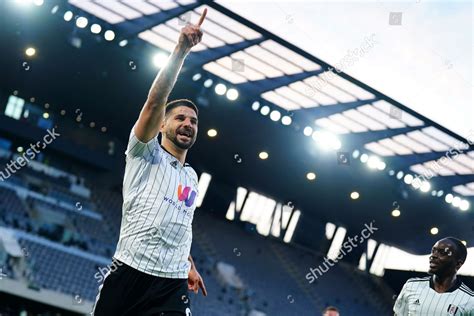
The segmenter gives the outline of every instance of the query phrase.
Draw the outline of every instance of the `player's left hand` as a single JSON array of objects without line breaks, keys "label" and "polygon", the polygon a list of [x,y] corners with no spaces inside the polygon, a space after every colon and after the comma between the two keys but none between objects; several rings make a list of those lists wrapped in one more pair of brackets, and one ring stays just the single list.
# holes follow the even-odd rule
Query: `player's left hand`
[{"label": "player's left hand", "polygon": [[201,276],[194,266],[190,269],[188,276],[188,290],[193,291],[197,294],[199,291],[199,289],[201,289],[204,296],[207,296],[207,291],[203,280]]}]

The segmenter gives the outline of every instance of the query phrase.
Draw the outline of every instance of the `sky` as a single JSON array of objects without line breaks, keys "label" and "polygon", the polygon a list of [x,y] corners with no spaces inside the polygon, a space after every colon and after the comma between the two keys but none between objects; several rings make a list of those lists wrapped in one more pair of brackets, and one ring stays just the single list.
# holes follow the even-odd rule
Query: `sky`
[{"label": "sky", "polygon": [[[416,0],[394,1],[294,1],[268,0],[250,1],[219,0],[217,2],[255,23],[328,63],[333,65],[342,60],[348,50],[353,50],[361,47],[367,37],[375,34],[376,43],[369,52],[348,68],[345,72],[430,119],[464,137],[474,128],[473,33],[473,5],[471,1],[457,1],[453,0],[439,1]],[[391,12],[401,12],[401,25],[393,25],[389,24]]]}]

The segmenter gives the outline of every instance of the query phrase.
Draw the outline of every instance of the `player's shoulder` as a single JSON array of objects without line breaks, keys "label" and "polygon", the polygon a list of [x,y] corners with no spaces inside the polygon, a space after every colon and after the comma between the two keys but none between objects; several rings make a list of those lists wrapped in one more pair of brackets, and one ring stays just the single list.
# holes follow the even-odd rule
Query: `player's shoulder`
[{"label": "player's shoulder", "polygon": [[417,277],[411,278],[406,281],[406,283],[425,282],[429,282],[431,278],[430,276],[425,276],[427,277]]},{"label": "player's shoulder", "polygon": [[198,176],[196,172],[192,166],[187,163],[184,166],[186,171],[197,184],[198,181]]},{"label": "player's shoulder", "polygon": [[470,296],[474,299],[474,291],[469,288],[468,286],[463,283],[462,282],[459,288],[459,290]]},{"label": "player's shoulder", "polygon": [[429,286],[429,284],[431,277],[429,276],[425,276],[427,277],[416,277],[408,279],[405,284],[405,288],[409,289],[412,288],[419,288],[420,285],[425,285]]}]

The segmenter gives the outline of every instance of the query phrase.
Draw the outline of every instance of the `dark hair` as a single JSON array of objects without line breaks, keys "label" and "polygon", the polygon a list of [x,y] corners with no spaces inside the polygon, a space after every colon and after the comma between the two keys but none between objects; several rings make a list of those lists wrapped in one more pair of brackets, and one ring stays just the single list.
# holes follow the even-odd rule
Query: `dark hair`
[{"label": "dark hair", "polygon": [[339,311],[336,307],[332,306],[330,306],[326,307],[323,311],[323,314],[329,311],[334,311],[339,313]]},{"label": "dark hair", "polygon": [[462,241],[454,237],[446,237],[445,240],[448,240],[456,246],[456,255],[457,259],[462,260],[464,263],[467,257],[467,250],[466,246],[462,243]]},{"label": "dark hair", "polygon": [[191,101],[187,99],[178,99],[170,102],[166,105],[165,114],[166,115],[172,110],[177,107],[182,106],[184,106],[193,109],[196,113],[197,116],[198,114],[198,109],[196,105]]}]

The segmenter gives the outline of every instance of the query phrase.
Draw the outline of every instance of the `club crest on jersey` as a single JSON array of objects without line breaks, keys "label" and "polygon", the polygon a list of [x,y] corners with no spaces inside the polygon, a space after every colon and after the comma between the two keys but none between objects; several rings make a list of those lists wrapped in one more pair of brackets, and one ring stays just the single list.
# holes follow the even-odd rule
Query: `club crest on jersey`
[{"label": "club crest on jersey", "polygon": [[190,189],[192,188],[187,186],[184,187],[180,184],[178,187],[178,193],[177,191],[179,201],[185,201],[185,205],[190,208],[193,204],[196,196],[196,191]]},{"label": "club crest on jersey", "polygon": [[458,311],[458,307],[452,304],[451,303],[448,307],[447,311],[449,315],[456,315],[457,311]]}]

